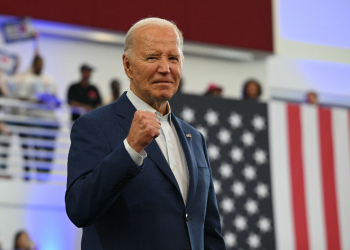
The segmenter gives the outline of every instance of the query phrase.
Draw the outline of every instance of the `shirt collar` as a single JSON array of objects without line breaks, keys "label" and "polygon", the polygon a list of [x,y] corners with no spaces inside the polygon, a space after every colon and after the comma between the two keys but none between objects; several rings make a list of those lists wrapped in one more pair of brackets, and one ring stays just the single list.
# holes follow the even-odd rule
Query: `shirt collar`
[{"label": "shirt collar", "polygon": [[171,114],[170,116],[171,110],[169,102],[167,102],[167,114],[163,116],[162,114],[146,103],[132,92],[130,89],[126,94],[128,98],[133,105],[136,109],[136,110],[147,111],[154,113],[155,113],[158,120],[168,120],[171,125]]}]

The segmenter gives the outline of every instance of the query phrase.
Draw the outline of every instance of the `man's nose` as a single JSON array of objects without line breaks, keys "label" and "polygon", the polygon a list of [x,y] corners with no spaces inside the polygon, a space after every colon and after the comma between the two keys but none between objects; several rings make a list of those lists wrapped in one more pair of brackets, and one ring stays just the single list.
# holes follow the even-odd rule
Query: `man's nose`
[{"label": "man's nose", "polygon": [[161,58],[159,61],[159,65],[158,72],[163,74],[167,74],[170,73],[170,68],[169,63],[167,58]]}]

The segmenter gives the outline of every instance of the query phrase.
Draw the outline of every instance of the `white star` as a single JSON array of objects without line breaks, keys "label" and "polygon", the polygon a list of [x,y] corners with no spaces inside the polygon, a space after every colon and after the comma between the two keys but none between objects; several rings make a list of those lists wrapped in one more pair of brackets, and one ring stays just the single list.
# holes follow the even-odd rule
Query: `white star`
[{"label": "white star", "polygon": [[266,163],[267,159],[267,155],[266,155],[265,151],[262,150],[258,148],[255,152],[254,151],[253,157],[257,164],[260,165]]},{"label": "white star", "polygon": [[242,161],[244,158],[243,154],[243,150],[235,146],[231,149],[230,154],[230,156],[235,163]]},{"label": "white star", "polygon": [[190,108],[186,106],[185,106],[181,113],[180,114],[180,115],[184,121],[188,122],[189,123],[194,122],[195,120],[195,110]]},{"label": "white star", "polygon": [[266,198],[269,194],[268,188],[266,184],[260,183],[259,182],[256,188],[255,187],[255,192],[256,192],[259,198]]},{"label": "white star", "polygon": [[215,192],[216,194],[220,194],[222,191],[222,183],[219,181],[215,179],[213,179],[213,183]]},{"label": "white star", "polygon": [[265,129],[265,119],[262,117],[258,115],[255,115],[251,123],[252,123],[253,126],[256,131],[260,131],[264,129]]},{"label": "white star", "polygon": [[198,125],[196,129],[203,135],[206,140],[207,138],[208,129],[204,127],[203,127],[200,125]]},{"label": "white star", "polygon": [[235,181],[231,188],[232,192],[236,195],[234,196],[241,196],[245,194],[245,187],[244,183],[237,181]]},{"label": "white star", "polygon": [[237,231],[242,231],[247,229],[247,219],[244,217],[240,215],[237,215],[233,222],[233,225],[236,227]]},{"label": "white star", "polygon": [[224,236],[224,240],[225,242],[227,247],[232,247],[236,246],[237,242],[237,238],[236,235],[230,232],[225,232]]},{"label": "white star", "polygon": [[218,116],[219,118],[219,113],[214,111],[210,109],[209,109],[205,115],[204,118],[207,122],[209,126],[213,126],[217,124],[218,124],[219,121]]},{"label": "white star", "polygon": [[269,219],[265,217],[260,217],[259,221],[257,222],[257,226],[260,230],[261,232],[265,233],[271,230],[271,223]]},{"label": "white star", "polygon": [[234,204],[233,199],[226,197],[224,197],[221,202],[220,205],[223,210],[224,213],[228,213],[233,212],[234,208]]},{"label": "white star", "polygon": [[252,146],[255,142],[253,133],[252,133],[248,131],[244,131],[241,137],[241,139],[245,147],[247,147]]},{"label": "white star", "polygon": [[253,233],[251,233],[247,239],[247,243],[250,247],[250,249],[255,249],[259,248],[261,244],[260,241],[260,237],[257,235]]},{"label": "white star", "polygon": [[208,152],[210,160],[215,160],[219,158],[220,156],[219,147],[218,147],[215,145],[212,144],[208,146]]},{"label": "white star", "polygon": [[252,215],[257,213],[259,209],[258,210],[258,206],[257,202],[251,199],[248,199],[245,205],[245,209],[246,209],[249,215]]},{"label": "white star", "polygon": [[244,169],[242,171],[242,175],[247,179],[245,180],[250,181],[256,178],[256,171],[254,167],[249,165],[245,165]]},{"label": "white star", "polygon": [[228,119],[228,121],[230,124],[232,128],[237,128],[242,126],[242,116],[234,112],[233,112]]},{"label": "white star", "polygon": [[233,173],[233,166],[230,165],[225,162],[223,162],[219,168],[218,171],[221,175],[223,179],[228,179],[226,178],[232,177]]},{"label": "white star", "polygon": [[217,137],[220,141],[221,144],[226,144],[231,142],[231,133],[230,131],[225,129],[226,128],[222,128],[222,130],[221,128],[217,136]]}]

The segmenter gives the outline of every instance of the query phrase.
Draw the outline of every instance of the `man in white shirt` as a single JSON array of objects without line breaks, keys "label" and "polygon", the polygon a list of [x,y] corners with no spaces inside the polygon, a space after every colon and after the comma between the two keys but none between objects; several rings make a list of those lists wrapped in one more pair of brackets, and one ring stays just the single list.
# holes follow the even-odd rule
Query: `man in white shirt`
[{"label": "man in white shirt", "polygon": [[116,102],[88,113],[76,121],[71,131],[71,146],[68,161],[68,176],[66,196],[66,207],[68,216],[76,226],[83,227],[82,249],[164,249],[171,250],[188,249],[197,250],[208,249],[217,250],[226,249],[221,233],[220,217],[217,206],[205,140],[199,132],[175,116],[171,111],[168,101],[177,91],[182,72],[183,56],[182,52],[183,40],[181,32],[173,23],[159,18],[148,18],[135,23],[127,33],[123,58],[125,72],[130,80],[130,90],[122,95]]}]

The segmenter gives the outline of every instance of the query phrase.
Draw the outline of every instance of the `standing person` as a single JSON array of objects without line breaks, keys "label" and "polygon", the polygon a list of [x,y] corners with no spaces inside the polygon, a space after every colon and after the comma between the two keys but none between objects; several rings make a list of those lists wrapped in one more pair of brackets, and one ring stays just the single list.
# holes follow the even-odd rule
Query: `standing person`
[{"label": "standing person", "polygon": [[82,108],[86,111],[90,111],[98,107],[102,104],[101,98],[98,89],[94,85],[90,83],[91,74],[93,70],[93,68],[86,64],[83,64],[80,69],[81,75],[81,79],[78,83],[74,83],[69,87],[68,94],[68,103],[72,108],[73,106],[72,119],[74,121],[81,116],[78,110],[73,108]]},{"label": "standing person", "polygon": [[117,79],[113,79],[111,82],[112,99],[112,102],[116,101],[120,96],[120,83]]},{"label": "standing person", "polygon": [[[24,170],[28,173],[33,167],[40,173],[36,176],[38,180],[46,180],[50,177],[46,174],[50,171],[54,155],[53,153],[55,146],[55,140],[59,127],[54,111],[54,110],[59,104],[57,97],[57,85],[54,79],[47,75],[43,74],[44,60],[38,53],[34,57],[31,68],[28,72],[23,75],[16,94],[16,97],[31,104],[36,103],[41,105],[37,105],[36,107],[30,106],[24,109],[21,108],[18,112],[23,115],[27,116],[27,120],[14,123],[13,125],[18,125],[25,128],[19,133],[23,150],[25,163]],[[30,179],[29,174],[24,176],[25,181]]]},{"label": "standing person", "polygon": [[116,249],[131,250],[139,249],[196,250],[222,250],[226,249],[221,233],[221,226],[205,139],[197,130],[178,118],[172,113],[168,100],[176,93],[182,73],[183,57],[183,40],[181,32],[174,23],[158,18],[146,18],[134,24],[127,33],[123,58],[124,70],[130,80],[130,90],[123,94],[116,102],[90,112],[80,118],[74,123],[71,134],[71,146],[68,159],[68,176],[65,200],[67,213],[72,222],[79,227],[83,227],[82,250]]}]

